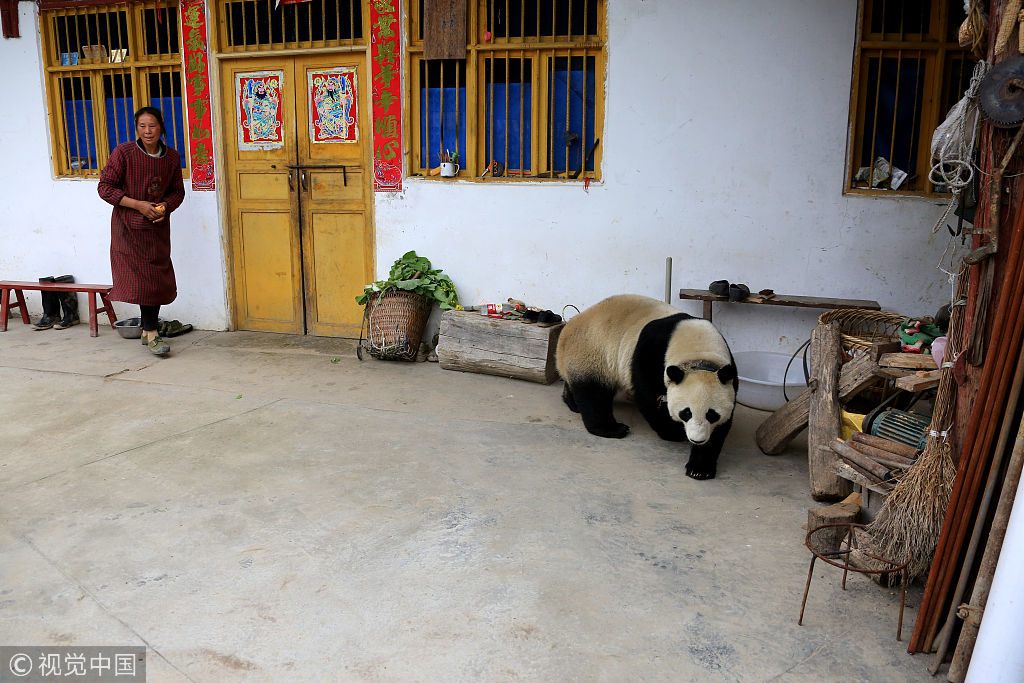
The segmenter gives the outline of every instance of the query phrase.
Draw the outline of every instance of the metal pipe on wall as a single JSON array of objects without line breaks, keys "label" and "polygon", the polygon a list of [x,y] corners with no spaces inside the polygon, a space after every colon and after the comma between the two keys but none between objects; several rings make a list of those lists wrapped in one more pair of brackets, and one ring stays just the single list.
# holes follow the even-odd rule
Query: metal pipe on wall
[{"label": "metal pipe on wall", "polygon": [[665,303],[671,304],[671,292],[672,270],[672,257],[667,257],[666,262],[665,296]]}]

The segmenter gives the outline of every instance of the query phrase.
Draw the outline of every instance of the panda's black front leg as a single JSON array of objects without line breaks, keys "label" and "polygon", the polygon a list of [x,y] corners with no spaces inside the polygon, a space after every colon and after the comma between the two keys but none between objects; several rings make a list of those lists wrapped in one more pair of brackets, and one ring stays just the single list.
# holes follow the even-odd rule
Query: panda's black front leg
[{"label": "panda's black front leg", "polygon": [[[587,431],[600,437],[611,438],[623,438],[629,433],[629,427],[616,421],[612,409],[615,392],[615,388],[596,381],[585,381],[570,384],[562,396],[568,405],[570,397],[582,418]],[[570,410],[574,407],[569,404]]]},{"label": "panda's black front leg", "polygon": [[685,427],[682,423],[672,420],[668,412],[664,397],[649,395],[642,391],[637,393],[635,401],[641,413],[658,436],[664,440],[676,442],[686,441]]},{"label": "panda's black front leg", "polygon": [[702,445],[691,445],[690,458],[686,465],[686,475],[694,479],[703,480],[715,478],[717,471],[717,461],[731,426],[732,419],[714,429],[709,440]]}]

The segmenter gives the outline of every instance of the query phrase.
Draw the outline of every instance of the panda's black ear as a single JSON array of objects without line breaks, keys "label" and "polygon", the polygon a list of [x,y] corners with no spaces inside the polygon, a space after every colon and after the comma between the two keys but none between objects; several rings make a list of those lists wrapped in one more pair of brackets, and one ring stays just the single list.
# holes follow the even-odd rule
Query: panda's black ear
[{"label": "panda's black ear", "polygon": [[720,368],[717,374],[721,383],[725,384],[733,381],[737,375],[737,370],[735,364],[731,364]]},{"label": "panda's black ear", "polygon": [[670,381],[677,384],[682,382],[685,376],[685,372],[678,366],[673,365],[666,368],[666,373]]}]

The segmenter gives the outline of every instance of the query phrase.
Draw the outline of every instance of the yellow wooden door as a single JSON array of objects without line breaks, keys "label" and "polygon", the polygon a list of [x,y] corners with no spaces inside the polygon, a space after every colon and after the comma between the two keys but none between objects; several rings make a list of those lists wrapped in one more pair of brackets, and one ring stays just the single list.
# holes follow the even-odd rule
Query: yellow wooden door
[{"label": "yellow wooden door", "polygon": [[[239,329],[345,337],[358,337],[362,310],[353,300],[372,277],[372,230],[368,116],[363,55],[342,54],[313,57],[273,57],[222,61],[223,115],[227,140],[226,170],[234,321]],[[351,69],[355,82],[353,124],[347,133],[357,139],[351,142],[317,141],[313,121],[318,108],[313,91],[315,76]]]},{"label": "yellow wooden door", "polygon": [[[372,174],[368,98],[362,96],[366,86],[365,55],[358,53],[295,58],[295,76],[304,96],[296,98],[297,120],[304,123],[305,132],[298,135],[299,202],[301,211],[306,325],[309,332],[317,336],[358,337],[363,308],[355,303],[355,298],[373,278],[372,257],[373,234],[369,199],[372,195]],[[341,128],[329,130],[327,136],[344,137],[346,141],[319,141],[324,135],[312,125],[318,108],[328,112],[344,111],[351,107]]]}]

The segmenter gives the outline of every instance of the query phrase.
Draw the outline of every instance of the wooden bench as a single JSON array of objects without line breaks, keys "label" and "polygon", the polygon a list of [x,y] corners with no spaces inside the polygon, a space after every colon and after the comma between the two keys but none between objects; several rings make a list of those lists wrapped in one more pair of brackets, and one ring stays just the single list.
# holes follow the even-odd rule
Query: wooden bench
[{"label": "wooden bench", "polygon": [[[108,285],[73,283],[55,283],[32,281],[0,281],[0,332],[6,331],[12,308],[20,308],[23,324],[31,324],[24,296],[24,290],[72,293],[86,293],[89,304],[89,315],[90,335],[94,337],[98,336],[97,313],[106,312],[112,327],[116,321],[116,314],[107,296],[113,287]],[[103,306],[98,309],[96,299],[98,294]],[[12,304],[10,300],[13,292],[16,302]]]},{"label": "wooden bench", "polygon": [[836,309],[847,308],[856,308],[872,310],[880,310],[881,306],[877,301],[868,300],[846,299],[776,294],[767,298],[762,295],[752,292],[747,299],[737,302],[730,302],[728,297],[716,295],[707,290],[691,289],[681,289],[679,293],[680,300],[703,300],[703,318],[712,321],[712,302],[717,302],[782,306],[808,308]]}]

